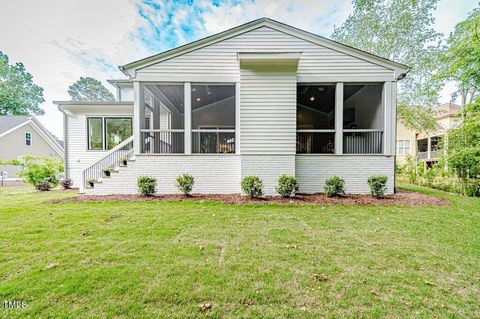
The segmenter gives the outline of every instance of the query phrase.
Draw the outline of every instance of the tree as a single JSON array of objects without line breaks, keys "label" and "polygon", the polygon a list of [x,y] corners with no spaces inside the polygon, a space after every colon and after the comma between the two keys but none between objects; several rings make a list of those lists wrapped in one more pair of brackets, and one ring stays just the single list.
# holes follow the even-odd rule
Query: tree
[{"label": "tree", "polygon": [[8,56],[0,51],[0,115],[21,115],[32,114],[41,115],[45,112],[38,106],[44,102],[43,93],[43,89],[39,86],[34,84],[32,75],[26,71],[24,66],[22,63],[18,63],[10,65]]},{"label": "tree", "polygon": [[68,92],[71,97],[72,101],[114,101],[114,97],[112,93],[99,81],[93,78],[89,77],[80,77],[80,79],[72,85],[70,86]]},{"label": "tree", "polygon": [[427,107],[417,106],[408,106],[404,104],[399,104],[397,110],[398,117],[402,120],[404,125],[408,128],[416,132],[422,133],[429,134],[433,133],[436,129],[437,123],[434,117],[432,109]]},{"label": "tree", "polygon": [[426,105],[431,106],[437,104],[439,84],[431,80],[436,66],[437,57],[440,51],[441,35],[432,28],[434,22],[433,13],[439,0],[387,0],[383,1],[371,0],[353,0],[354,11],[339,28],[335,28],[332,36],[334,40],[391,60],[411,66],[411,70],[406,78],[400,82],[399,96],[400,104],[417,105]]},{"label": "tree", "polygon": [[470,13],[467,19],[457,24],[453,33],[451,33],[447,43],[446,49],[440,56],[440,71],[437,78],[442,84],[445,81],[453,81],[457,84],[458,90],[455,95],[460,95],[462,108],[467,102],[468,95],[470,98],[469,103],[472,103],[475,97],[480,91],[480,8],[476,8]]}]

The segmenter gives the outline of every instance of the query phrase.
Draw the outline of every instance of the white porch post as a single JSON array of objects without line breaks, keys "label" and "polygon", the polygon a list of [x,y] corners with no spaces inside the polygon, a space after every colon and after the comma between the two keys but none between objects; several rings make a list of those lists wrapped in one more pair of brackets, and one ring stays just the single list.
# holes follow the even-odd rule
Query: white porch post
[{"label": "white porch post", "polygon": [[240,154],[241,150],[240,145],[240,82],[236,82],[235,87],[235,152],[236,154]]},{"label": "white porch post", "polygon": [[135,155],[141,154],[141,149],[142,137],[141,130],[144,125],[145,112],[144,105],[145,105],[144,98],[144,84],[140,82],[134,81],[134,119],[133,123],[134,145],[134,151]]},{"label": "white porch post", "polygon": [[191,84],[190,82],[186,82],[184,86],[184,104],[185,108],[184,113],[185,114],[184,119],[184,150],[185,154],[191,154],[192,147],[191,144],[191,139],[192,135],[191,130]]},{"label": "white porch post", "polygon": [[339,155],[343,154],[343,101],[344,83],[338,83],[336,84],[335,107],[335,154]]},{"label": "white porch post", "polygon": [[383,153],[386,155],[395,155],[395,142],[396,120],[396,98],[393,87],[392,82],[385,82],[383,91],[384,93],[384,134],[383,143],[384,149]]},{"label": "white porch post", "polygon": [[431,136],[428,136],[427,139],[427,158],[430,159],[431,159]]}]

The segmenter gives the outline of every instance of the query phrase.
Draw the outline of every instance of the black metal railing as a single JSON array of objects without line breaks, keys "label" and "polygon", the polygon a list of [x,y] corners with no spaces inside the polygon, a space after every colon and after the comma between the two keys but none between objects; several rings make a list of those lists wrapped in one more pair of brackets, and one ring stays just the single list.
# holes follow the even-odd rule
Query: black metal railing
[{"label": "black metal railing", "polygon": [[383,130],[355,130],[343,130],[343,154],[383,154]]},{"label": "black metal railing", "polygon": [[335,153],[335,131],[333,130],[326,131],[304,130],[297,130],[297,134],[296,151],[297,154],[330,154]]},{"label": "black metal railing", "polygon": [[167,154],[184,153],[184,130],[141,130],[141,153],[152,154]]},{"label": "black metal railing", "polygon": [[222,154],[235,153],[235,130],[192,130],[192,153],[207,153]]},{"label": "black metal railing", "polygon": [[108,152],[105,156],[100,159],[82,171],[83,185],[87,188],[93,181],[100,181],[104,175],[104,171],[110,168],[115,168],[119,166],[124,161],[126,161],[132,158],[134,154],[133,143],[133,135]]}]

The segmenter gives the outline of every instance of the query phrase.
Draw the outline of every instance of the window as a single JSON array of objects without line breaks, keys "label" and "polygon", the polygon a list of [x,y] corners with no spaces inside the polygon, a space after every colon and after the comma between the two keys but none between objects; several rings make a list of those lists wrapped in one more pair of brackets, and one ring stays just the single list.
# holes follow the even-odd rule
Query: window
[{"label": "window", "polygon": [[407,155],[411,153],[410,148],[410,141],[408,140],[397,140],[397,155]]},{"label": "window", "polygon": [[18,156],[18,163],[17,167],[18,171],[24,171],[25,167],[24,156]]},{"label": "window", "polygon": [[26,132],[25,135],[25,145],[27,146],[31,146],[32,144],[32,134],[30,132]]},{"label": "window", "polygon": [[384,117],[383,84],[367,83],[369,84],[344,84],[343,111],[343,153],[348,154],[379,154],[383,152],[383,129]]},{"label": "window", "polygon": [[142,141],[141,148],[142,153],[184,153],[184,94],[185,88],[184,84],[147,84],[144,91],[145,107],[145,121],[141,130]]},{"label": "window", "polygon": [[326,85],[321,85],[299,84],[297,87],[297,153],[335,153],[335,101],[336,85],[332,84]]},{"label": "window", "polygon": [[235,153],[235,84],[226,84],[216,85],[192,85],[191,90],[192,120],[192,153]]},{"label": "window", "polygon": [[128,138],[132,135],[132,119],[128,117],[87,117],[88,145],[88,150],[110,150]]}]

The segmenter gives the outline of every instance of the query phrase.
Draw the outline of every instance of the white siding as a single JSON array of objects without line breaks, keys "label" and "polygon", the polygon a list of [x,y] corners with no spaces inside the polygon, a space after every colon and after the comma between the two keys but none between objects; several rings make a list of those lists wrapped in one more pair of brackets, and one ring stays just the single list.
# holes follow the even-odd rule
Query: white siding
[{"label": "white siding", "polygon": [[219,194],[240,193],[240,160],[239,156],[231,155],[220,156],[212,155],[171,155],[164,156],[146,155],[137,155],[134,161],[129,162],[128,167],[121,167],[119,173],[115,173],[109,178],[104,178],[101,183],[97,183],[93,189],[87,189],[87,194],[96,194],[100,195],[113,194],[133,194],[137,193],[136,185],[137,177],[142,175],[153,176],[157,178],[157,193],[164,194],[179,193],[176,187],[176,177],[183,173],[188,173],[193,175],[195,179],[195,184],[193,189],[193,193]]},{"label": "white siding", "polygon": [[197,81],[204,80],[237,82],[240,78],[240,73],[237,52],[302,52],[298,67],[297,81],[302,82],[316,81],[323,80],[340,81],[358,77],[364,80],[372,79],[394,80],[394,74],[393,70],[378,65],[293,36],[271,28],[264,26],[231,38],[138,70],[136,80],[181,81]]},{"label": "white siding", "polygon": [[369,187],[367,183],[368,176],[377,175],[386,175],[388,178],[387,193],[393,193],[394,189],[394,156],[351,156],[343,155],[339,156],[307,155],[298,155],[296,158],[296,164],[295,168],[296,174],[300,187],[300,192],[307,193],[316,193],[324,191],[325,180],[335,175],[344,178],[347,193],[369,193]]},{"label": "white siding", "polygon": [[241,143],[240,148],[242,154],[295,154],[296,150],[296,80],[294,71],[261,71],[257,69],[241,69],[241,87],[240,98],[241,102],[240,111],[240,139]]},{"label": "white siding", "polygon": [[283,174],[294,176],[295,174],[295,155],[280,155],[276,156],[266,155],[259,155],[255,156],[245,155],[241,155],[241,177],[253,175],[258,176],[263,180],[264,190],[265,195],[278,195],[275,190],[275,186],[277,185],[278,177]]}]

